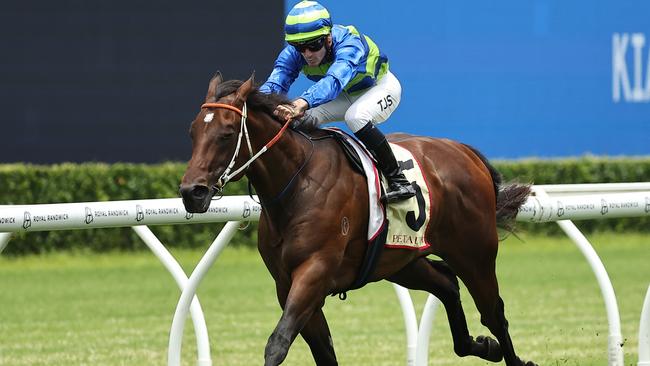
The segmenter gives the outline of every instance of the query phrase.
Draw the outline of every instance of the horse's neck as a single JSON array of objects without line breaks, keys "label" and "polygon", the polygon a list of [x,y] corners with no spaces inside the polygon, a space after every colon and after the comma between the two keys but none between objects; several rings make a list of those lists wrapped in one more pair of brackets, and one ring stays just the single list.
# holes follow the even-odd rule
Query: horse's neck
[{"label": "horse's neck", "polygon": [[[273,145],[253,163],[247,175],[262,201],[269,203],[279,197],[287,187],[289,183],[308,158],[308,152],[304,143],[296,133],[286,130],[280,139]],[[270,117],[258,112],[249,127],[254,144],[254,153],[258,151],[280,131],[281,125]]]}]

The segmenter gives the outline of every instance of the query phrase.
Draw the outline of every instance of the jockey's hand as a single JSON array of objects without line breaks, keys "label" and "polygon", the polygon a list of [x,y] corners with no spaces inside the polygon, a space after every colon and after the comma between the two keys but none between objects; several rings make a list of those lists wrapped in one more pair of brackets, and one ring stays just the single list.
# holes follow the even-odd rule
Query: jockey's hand
[{"label": "jockey's hand", "polygon": [[308,108],[308,103],[304,99],[298,98],[290,104],[281,104],[276,107],[274,114],[282,120],[286,122],[294,119],[298,119],[302,117]]}]

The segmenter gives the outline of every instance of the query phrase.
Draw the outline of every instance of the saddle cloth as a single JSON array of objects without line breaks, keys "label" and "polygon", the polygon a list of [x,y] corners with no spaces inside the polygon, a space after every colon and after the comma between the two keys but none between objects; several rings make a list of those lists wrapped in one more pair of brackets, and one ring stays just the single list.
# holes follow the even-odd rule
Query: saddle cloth
[{"label": "saddle cloth", "polygon": [[379,174],[370,154],[362,143],[341,130],[336,128],[326,128],[342,135],[345,140],[352,146],[359,156],[367,179],[369,198],[368,242],[372,243],[381,236],[387,223],[387,232],[384,245],[387,247],[423,250],[430,246],[424,235],[429,224],[431,209],[431,198],[428,185],[421,171],[420,164],[407,149],[395,144],[390,144],[394,154],[407,179],[411,182],[417,195],[409,199],[393,203],[385,208],[380,199],[383,186],[387,186],[386,179],[380,181]]}]

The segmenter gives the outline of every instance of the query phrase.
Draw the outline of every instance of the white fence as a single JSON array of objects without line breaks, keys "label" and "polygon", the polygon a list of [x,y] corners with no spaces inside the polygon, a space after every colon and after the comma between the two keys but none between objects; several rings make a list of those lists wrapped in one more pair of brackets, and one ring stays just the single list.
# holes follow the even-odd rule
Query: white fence
[{"label": "white fence", "polygon": [[[539,222],[556,222],[577,246],[589,264],[596,277],[605,303],[609,327],[608,346],[608,366],[623,366],[623,338],[621,332],[619,311],[613,287],[602,262],[590,243],[570,220],[650,216],[650,183],[614,183],[610,184],[545,185],[533,186],[533,194],[521,208],[516,221]],[[424,366],[428,364],[428,347],[430,334],[435,312],[440,303],[434,296],[429,296],[425,304],[417,335],[412,337],[417,344],[407,344],[408,352],[414,353],[407,356],[407,365]],[[650,286],[642,310],[639,328],[639,359],[638,366],[650,366]],[[414,313],[405,315],[405,319],[415,317]]]},{"label": "white fence", "polygon": [[[210,353],[207,329],[199,301],[195,294],[202,278],[235,233],[240,221],[258,221],[261,207],[248,196],[230,196],[213,201],[207,214],[187,214],[180,199],[171,199],[9,206],[0,206],[0,252],[5,248],[12,232],[60,230],[111,227],[132,227],[168,270],[182,291],[170,332],[168,359],[168,365],[180,365],[181,345],[184,323],[188,313],[192,316],[197,340],[198,365],[207,366],[212,364]],[[556,221],[578,246],[593,270],[605,300],[609,329],[608,347],[609,365],[623,366],[622,339],[619,314],[615,294],[605,268],[591,245],[570,220],[650,216],[650,183],[631,183],[627,184],[555,185],[534,186],[534,195],[529,198],[517,217],[517,221],[544,222]],[[178,264],[146,225],[201,223],[208,222],[227,222],[191,275],[189,279]],[[439,303],[435,297],[429,296],[424,308],[419,327],[409,291],[395,284],[395,288],[402,310],[406,328],[407,348],[407,365],[423,366],[428,364],[428,347],[432,322]],[[643,306],[639,330],[639,366],[650,366],[650,287]]]},{"label": "white fence", "polygon": [[[200,278],[196,279],[195,273],[204,273],[233,235],[240,221],[258,221],[261,210],[260,206],[248,196],[230,196],[213,201],[208,211],[203,214],[188,214],[180,199],[165,199],[32,205],[16,206],[0,206],[0,253],[4,249],[10,238],[11,232],[23,232],[118,227],[131,227],[159,259],[170,273],[184,294],[189,294],[189,288],[193,289],[185,311],[184,321],[189,310],[193,322],[197,342],[198,366],[212,366],[207,328],[198,298],[194,294]],[[205,223],[209,222],[227,222],[189,280],[179,264],[146,225]],[[182,325],[180,334],[176,333],[170,338],[170,343],[178,346],[170,347],[169,360],[178,359],[176,365],[180,365],[180,348],[182,333]],[[175,321],[176,327],[183,322]]]}]

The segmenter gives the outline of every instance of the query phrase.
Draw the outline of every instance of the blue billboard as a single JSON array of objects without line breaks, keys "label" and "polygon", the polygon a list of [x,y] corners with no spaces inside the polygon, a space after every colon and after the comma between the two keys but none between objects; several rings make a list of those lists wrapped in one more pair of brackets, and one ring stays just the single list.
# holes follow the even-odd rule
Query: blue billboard
[{"label": "blue billboard", "polygon": [[[391,70],[401,81],[403,90],[401,106],[381,128],[386,132],[403,132],[455,139],[475,146],[491,158],[550,157],[593,155],[650,155],[650,2],[638,0],[615,1],[611,0],[568,1],[548,0],[454,1],[450,0],[394,2],[360,1],[349,2],[323,0],[335,23],[355,26],[374,40],[389,58]],[[312,83],[301,76],[289,93],[295,97]],[[285,14],[296,2],[285,1]]]}]

